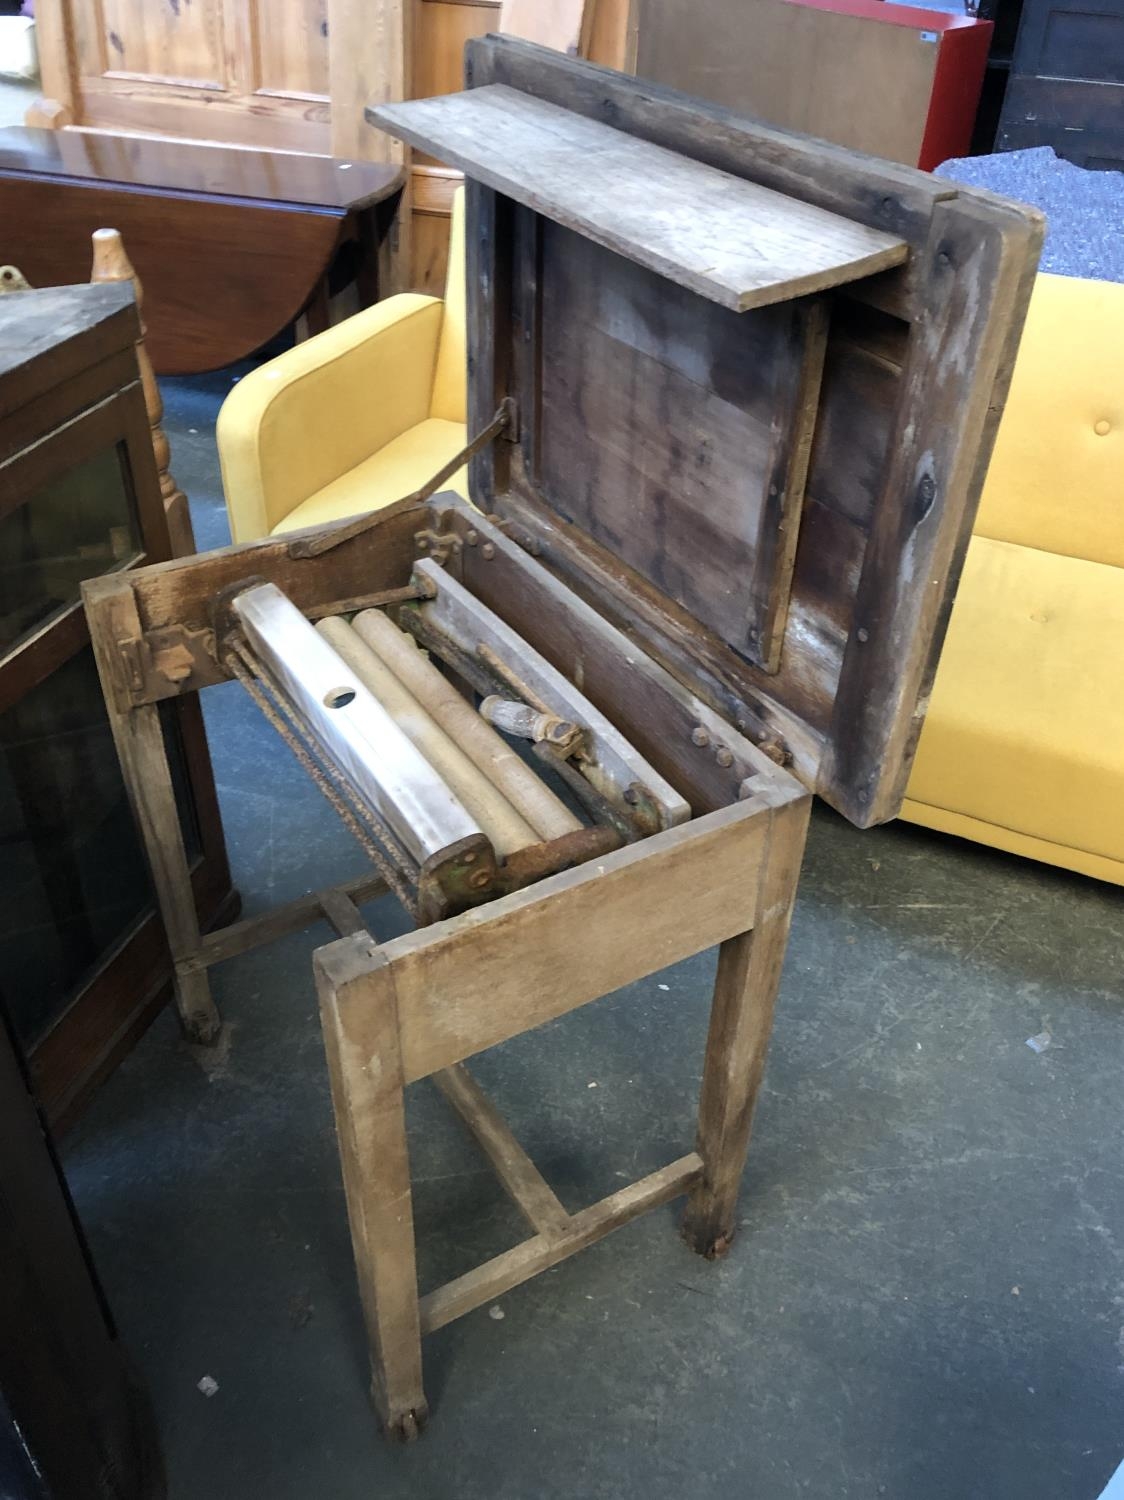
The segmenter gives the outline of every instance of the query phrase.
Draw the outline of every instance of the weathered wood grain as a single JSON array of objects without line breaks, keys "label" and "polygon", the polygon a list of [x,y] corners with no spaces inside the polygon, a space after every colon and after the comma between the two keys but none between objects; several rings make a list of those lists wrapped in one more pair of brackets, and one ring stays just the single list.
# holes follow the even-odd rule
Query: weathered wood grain
[{"label": "weathered wood grain", "polygon": [[343,1180],[372,1362],[372,1395],[380,1420],[389,1433],[407,1440],[416,1436],[428,1413],[422,1382],[419,1306],[404,1099],[393,976],[366,934],[356,934],[316,951],[314,966],[341,1157]]},{"label": "weathered wood grain", "polygon": [[500,1180],[534,1230],[549,1238],[563,1229],[569,1217],[564,1207],[513,1134],[494,1104],[467,1068],[459,1062],[432,1075],[435,1084],[466,1126],[495,1170]]},{"label": "weathered wood grain", "polygon": [[573,1216],[562,1233],[537,1235],[427,1295],[421,1302],[421,1332],[431,1333],[486,1302],[490,1301],[591,1244],[640,1215],[673,1200],[688,1190],[701,1175],[703,1163],[697,1153],[690,1153]]},{"label": "weathered wood grain", "polygon": [[908,257],[908,245],[894,235],[849,221],[506,87],[495,85],[434,99],[384,106],[368,113],[374,123],[463,170],[480,182],[723,306],[740,311],[843,284],[902,263]]},{"label": "weathered wood grain", "polygon": [[339,938],[366,933],[366,924],[353,899],[340,888],[330,888],[321,893],[320,902],[323,914]]},{"label": "weathered wood grain", "polygon": [[173,959],[175,1000],[184,1034],[195,1042],[212,1043],[221,1029],[221,1021],[213,1001],[206,972],[192,962],[200,946],[200,931],[176,797],[158,710],[154,705],[132,706],[122,644],[140,639],[141,631],[135,598],[129,580],[118,575],[87,580],[82,589],[89,629],[111,727],[132,812],[143,843]]},{"label": "weathered wood grain", "polygon": [[910,334],[909,325],[882,316],[843,297],[833,300],[829,337],[804,498],[851,519],[865,529],[869,524],[889,453],[890,436]]},{"label": "weathered wood grain", "polygon": [[900,807],[1018,345],[1044,232],[1042,215],[1024,206],[964,196],[937,209],[923,267],[928,312],[914,328],[897,404],[888,465],[874,507],[871,530],[837,688],[827,753],[816,788],[860,827],[892,817]]},{"label": "weathered wood grain", "polygon": [[[767,818],[755,809],[735,804],[464,914],[387,942],[379,951],[394,970],[405,1081],[426,1076],[751,927],[756,917],[756,875],[766,842]],[[653,911],[675,912],[675,922],[651,923]]]},{"label": "weathered wood grain", "polygon": [[433,586],[436,596],[420,608],[428,624],[474,657],[481,647],[497,655],[536,695],[552,715],[579,724],[585,732],[587,758],[582,771],[600,793],[616,803],[626,803],[629,790],[637,784],[645,788],[657,811],[661,828],[684,823],[692,812],[685,799],[640,756],[612,721],[598,711],[572,680],[556,670],[494,611],[428,559],[418,562],[415,573]]},{"label": "weathered wood grain", "polygon": [[[522,423],[518,453],[503,458],[508,481],[482,470],[474,479],[476,503],[502,517],[538,556],[725,717],[772,742],[808,785],[862,826],[893,816],[901,796],[1001,400],[987,368],[996,339],[1013,352],[1022,315],[1004,290],[1004,276],[1027,279],[1039,249],[1034,212],[856,155],[774,133],[667,93],[502,39],[487,39],[470,50],[467,68],[476,93],[499,83],[750,177],[781,181],[800,200],[837,203],[860,220],[885,211],[914,247],[909,272],[887,295],[886,272],[834,291],[822,383],[803,386],[804,432],[791,451],[808,465],[799,527],[766,525],[752,543],[754,566],[769,581],[762,598],[777,622],[768,646],[734,630],[737,596],[716,560],[731,543],[730,516],[746,521],[727,463],[732,449],[760,464],[760,444],[746,443],[730,412],[747,382],[735,361],[715,354],[704,319],[698,341],[669,312],[685,292],[664,280],[666,310],[642,293],[651,269],[619,261],[636,287],[600,300],[590,281],[614,287],[613,258],[551,226],[525,214],[491,236],[489,314],[477,332],[494,378],[487,400],[518,394]],[[910,519],[920,482],[927,496],[935,480],[910,470],[937,456],[952,478],[931,521]],[[719,433],[714,492],[703,497],[701,450],[687,441],[697,428]],[[706,422],[691,423],[693,377],[705,391]],[[1009,274],[988,245],[1005,233]],[[737,574],[744,577],[751,540],[744,533]],[[773,421],[783,426],[784,400],[775,388]],[[567,322],[557,284],[577,313]],[[598,255],[600,277],[582,277]],[[506,278],[522,288],[513,303]]]},{"label": "weathered wood grain", "polygon": [[[351,542],[317,557],[295,560],[289,553],[294,539],[321,535],[321,527],[215,550],[198,557],[179,559],[141,569],[131,576],[139,614],[146,631],[179,625],[202,632],[211,628],[211,606],[215,595],[237,583],[256,577],[276,584],[303,612],[336,600],[354,598],[407,583],[415,554],[414,535],[420,522],[417,513],[390,516],[377,530],[375,544],[367,547]],[[186,691],[206,684],[192,679]],[[225,674],[217,669],[213,681],[225,680]]]},{"label": "weathered wood grain", "polygon": [[341,886],[303,896],[259,915],[235,923],[203,936],[197,956],[197,964],[207,967],[269,943],[290,933],[300,931],[326,918],[328,909],[343,913],[345,901],[352,908],[386,893],[386,883],[380,875],[366,875]]},{"label": "weathered wood grain", "polygon": [[697,1149],[704,1162],[704,1176],[694,1185],[684,1218],[684,1234],[695,1250],[711,1259],[726,1253],[734,1235],[736,1202],[750,1136],[753,1114],[763,1075],[810,813],[811,798],[778,807],[772,812],[757,901],[758,915],[754,928],[723,943],[720,951],[703,1071]]},{"label": "weathered wood grain", "polygon": [[[600,546],[550,511],[530,485],[520,482],[494,502],[494,509],[566,585],[664,667],[689,691],[754,740],[770,744],[786,764],[791,763],[807,784],[815,780],[823,752],[823,727],[830,713],[830,698],[820,689],[824,670],[838,670],[841,648],[836,641],[831,658],[824,658],[822,643],[803,638],[799,610],[786,627],[786,649],[805,669],[801,678],[791,679],[782,657],[782,675],[776,679],[742,659],[687,612]],[[802,553],[798,548],[796,564],[799,573]],[[650,746],[649,759],[661,764]]]},{"label": "weathered wood grain", "polygon": [[582,684],[584,694],[619,723],[627,724],[630,742],[684,795],[696,813],[714,811],[735,801],[741,781],[776,769],[769,757],[681,681],[548,570],[530,561],[518,546],[491,523],[472,515],[462,501],[454,513],[458,529],[471,525],[492,550],[486,557],[480,547],[464,549],[465,585],[497,611],[563,675]]},{"label": "weathered wood grain", "polygon": [[[406,584],[418,549],[446,561],[420,569],[442,592],[474,601],[452,633],[472,650],[484,606],[500,619],[488,639],[567,681],[607,718],[695,812],[695,819],[376,949],[348,896],[317,900],[346,937],[318,954],[317,969],[348,1200],[381,1413],[395,1431],[411,1436],[424,1418],[419,1338],[687,1188],[686,1236],[706,1256],[726,1250],[766,1054],[813,788],[861,824],[891,814],[905,772],[1006,385],[1041,231],[1033,213],[717,112],[539,50],[489,39],[469,51],[474,106],[442,104],[435,114],[478,123],[504,104],[513,134],[463,144],[466,158],[493,164],[469,190],[469,426],[479,430],[509,396],[520,422],[471,465],[473,500],[442,496],[315,559],[294,559],[285,539],[135,576],[126,640],[147,628],[153,662],[185,622],[202,631],[212,593],[254,573],[273,579],[305,609]],[[461,1064],[464,1059],[715,944],[720,947],[694,1154],[570,1217]],[[606,144],[604,163],[631,176],[654,158],[636,143],[683,157],[676,208],[691,207],[701,162],[738,183],[714,201],[711,224],[738,231],[746,183],[774,189],[909,241],[910,264],[822,294],[830,324],[822,372],[800,307],[732,311],[736,260],[701,273],[682,249],[706,244],[689,223],[672,270],[637,250],[638,191],[617,214],[606,170],[580,203],[573,144]],[[434,1073],[538,1234],[418,1302],[403,1105],[405,1084]],[[759,569],[781,649],[752,660],[743,574]],[[207,649],[195,641],[191,678],[208,680]],[[123,675],[115,685],[124,713],[139,691]],[[531,123],[530,149],[509,150]],[[689,275],[713,278],[702,298]],[[556,154],[548,134],[566,119]]]},{"label": "weathered wood grain", "polygon": [[736,649],[771,671],[778,665],[819,394],[826,333],[822,301],[801,299],[737,315],[632,264],[567,230],[545,223],[541,251],[542,308],[535,338],[545,353],[521,388],[521,408],[538,435],[537,454],[527,462],[554,508]]},{"label": "weathered wood grain", "polygon": [[[465,183],[466,235],[466,284],[473,289],[466,306],[467,412],[468,432],[479,432],[491,421],[503,398],[511,393],[511,345],[501,332],[509,325],[512,309],[512,203],[471,178]],[[469,464],[470,489],[477,495],[500,493],[508,487],[511,444],[500,440],[473,457]]]},{"label": "weathered wood grain", "polygon": [[[469,88],[491,83],[506,85],[752,181],[846,217],[902,237],[915,245],[924,244],[934,203],[957,195],[955,185],[891,162],[780,129],[719,105],[709,104],[647,80],[627,78],[510,37],[489,36],[471,41],[466,48],[466,78]],[[885,293],[901,306],[908,305],[911,295],[907,269]]]}]

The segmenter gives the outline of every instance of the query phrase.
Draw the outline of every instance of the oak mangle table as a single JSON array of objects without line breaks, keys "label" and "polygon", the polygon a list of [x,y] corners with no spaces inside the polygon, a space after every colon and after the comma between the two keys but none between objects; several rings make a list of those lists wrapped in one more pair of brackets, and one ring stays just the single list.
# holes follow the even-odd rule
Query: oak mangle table
[{"label": "oak mangle table", "polygon": [[[314,956],[378,1415],[391,1432],[410,1438],[426,1419],[420,1337],[681,1193],[687,1241],[707,1258],[729,1249],[813,793],[862,828],[894,816],[900,803],[1015,353],[1043,230],[1033,210],[762,124],[508,38],[470,43],[465,93],[373,109],[372,123],[464,172],[468,181],[468,350],[472,501],[422,492],[367,518],[96,581],[85,593],[105,688],[176,957],[180,1011],[189,1035],[215,1034],[208,966],[324,914],[341,936]],[[160,700],[239,676],[257,693],[267,681],[357,809],[374,813],[399,750],[394,722],[364,748],[339,727],[374,713],[354,669],[308,643],[325,616],[372,639],[402,626],[474,688],[575,723],[582,757],[554,765],[585,796],[593,825],[506,856],[458,803],[445,847],[421,837],[442,789],[394,828],[412,856],[389,872],[421,917],[417,931],[380,944],[355,906],[380,883],[331,892],[201,940],[156,712]],[[715,944],[720,948],[695,1140],[680,1159],[577,1214],[567,1213],[464,1066],[471,1055]],[[532,1226],[528,1240],[423,1298],[417,1288],[403,1089],[432,1075],[470,1127]]]}]

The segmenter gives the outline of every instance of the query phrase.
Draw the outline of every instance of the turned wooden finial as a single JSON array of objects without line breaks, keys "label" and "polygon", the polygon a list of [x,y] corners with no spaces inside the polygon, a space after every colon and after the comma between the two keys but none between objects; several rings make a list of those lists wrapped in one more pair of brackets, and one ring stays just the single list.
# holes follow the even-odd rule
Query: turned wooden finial
[{"label": "turned wooden finial", "polygon": [[162,424],[163,401],[145,344],[146,327],[143,314],[143,288],[125,249],[120,232],[110,228],[101,228],[92,233],[93,261],[90,280],[95,283],[129,282],[133,285],[140,323],[140,335],[136,342],[136,351],[162,496],[175,556],[184,556],[196,551],[186,496],[179,488],[170,472],[170,445]]},{"label": "turned wooden finial", "polygon": [[24,123],[28,128],[62,129],[73,124],[73,113],[70,107],[58,100],[47,96],[37,96],[25,112]]}]

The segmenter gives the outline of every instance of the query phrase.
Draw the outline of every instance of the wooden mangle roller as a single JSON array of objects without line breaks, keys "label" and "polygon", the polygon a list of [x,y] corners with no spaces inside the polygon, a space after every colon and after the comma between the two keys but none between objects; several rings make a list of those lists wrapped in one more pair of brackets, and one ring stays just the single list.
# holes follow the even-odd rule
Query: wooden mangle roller
[{"label": "wooden mangle roller", "polygon": [[[264,705],[253,677],[273,698],[271,717],[295,748],[315,749],[351,818],[358,818],[405,885],[396,887],[420,921],[437,921],[689,818],[689,805],[582,694],[505,623],[432,561],[420,560],[411,582],[418,602],[403,607],[404,621],[433,652],[484,692],[488,716],[533,741],[543,770],[537,775],[431,663],[412,638],[376,608],[310,623],[275,584],[253,581],[224,590],[215,612],[220,653],[241,662],[240,677]],[[591,819],[586,825],[546,783],[550,771],[562,776]]]},{"label": "wooden mangle roller", "polygon": [[[213,1041],[221,1024],[206,977],[212,964],[325,919],[339,936],[312,956],[378,1415],[390,1434],[411,1438],[426,1421],[421,1336],[498,1297],[640,1215],[684,1194],[683,1237],[707,1259],[728,1252],[814,793],[862,828],[897,815],[1018,341],[1043,229],[1035,212],[504,38],[471,41],[462,94],[379,106],[370,121],[466,175],[468,444],[428,486],[369,516],[96,580],[83,592],[122,767],[145,841],[175,966],[177,1007],[190,1037]],[[694,1139],[678,1158],[585,1208],[564,1206],[465,1067],[472,1056],[710,948],[718,949]],[[371,856],[375,871],[218,932],[200,934],[159,710],[163,700],[234,678],[256,697]],[[428,1077],[443,1091],[529,1223],[527,1239],[424,1295],[417,1282],[404,1090]],[[360,905],[390,886],[417,917],[417,929],[389,938],[370,931]],[[301,413],[277,396],[276,429],[303,432]],[[440,490],[467,460],[471,500]]]}]

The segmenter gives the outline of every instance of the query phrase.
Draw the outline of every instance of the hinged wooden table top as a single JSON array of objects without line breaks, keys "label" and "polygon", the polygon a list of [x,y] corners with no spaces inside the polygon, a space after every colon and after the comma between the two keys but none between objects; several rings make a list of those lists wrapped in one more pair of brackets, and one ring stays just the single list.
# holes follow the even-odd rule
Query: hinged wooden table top
[{"label": "hinged wooden table top", "polygon": [[[469,429],[479,430],[506,397],[520,408],[519,442],[501,442],[470,465],[471,499],[731,723],[788,763],[801,781],[862,827],[897,814],[1006,388],[1043,235],[1036,211],[791,132],[502,36],[469,43],[464,94],[372,107],[368,119],[467,174]],[[583,671],[561,641],[555,666]]]},{"label": "hinged wooden table top", "polygon": [[2,258],[16,265],[34,288],[82,282],[89,278],[91,233],[105,226],[119,230],[144,288],[149,351],[157,374],[189,374],[219,368],[254,353],[313,304],[323,325],[327,322],[328,272],[345,240],[353,249],[343,269],[355,280],[360,308],[377,299],[381,255],[404,174],[400,166],[97,132],[14,128],[0,131],[0,223],[4,225]]},{"label": "hinged wooden table top", "polygon": [[832,287],[896,266],[908,257],[908,245],[895,235],[861,224],[505,86],[492,85],[453,95],[372,109],[367,117],[525,206],[568,224],[607,249],[616,251],[737,312]]}]

